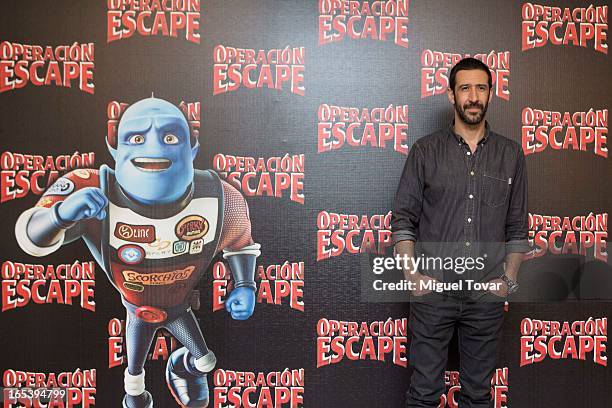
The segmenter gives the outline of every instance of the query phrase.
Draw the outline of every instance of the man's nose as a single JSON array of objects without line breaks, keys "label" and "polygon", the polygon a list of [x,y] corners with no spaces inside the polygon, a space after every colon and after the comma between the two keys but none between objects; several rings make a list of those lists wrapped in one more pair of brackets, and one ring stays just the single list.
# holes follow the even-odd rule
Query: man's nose
[{"label": "man's nose", "polygon": [[473,88],[470,88],[468,96],[470,102],[473,102],[478,101],[478,95],[477,91],[475,87],[471,87]]}]

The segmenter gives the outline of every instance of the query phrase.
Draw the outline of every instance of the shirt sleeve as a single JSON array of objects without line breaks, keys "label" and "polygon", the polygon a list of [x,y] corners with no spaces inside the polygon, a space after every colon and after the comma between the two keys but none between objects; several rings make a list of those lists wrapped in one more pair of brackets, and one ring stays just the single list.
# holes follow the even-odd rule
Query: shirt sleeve
[{"label": "shirt sleeve", "polygon": [[506,253],[523,253],[531,251],[528,241],[528,196],[527,198],[528,184],[524,153],[520,146],[518,150],[517,166],[514,178],[512,182],[508,212],[506,218],[505,232],[506,244]]},{"label": "shirt sleeve", "polygon": [[416,142],[410,150],[403,171],[396,194],[391,221],[392,237],[394,244],[401,241],[408,240],[417,241],[419,222],[422,210],[424,181],[424,159],[423,154]]}]

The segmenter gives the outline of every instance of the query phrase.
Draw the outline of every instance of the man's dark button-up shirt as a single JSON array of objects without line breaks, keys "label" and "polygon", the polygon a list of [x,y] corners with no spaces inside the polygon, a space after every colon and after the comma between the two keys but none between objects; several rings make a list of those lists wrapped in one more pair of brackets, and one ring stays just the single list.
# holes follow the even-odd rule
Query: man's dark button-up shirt
[{"label": "man's dark button-up shirt", "polygon": [[462,137],[454,133],[452,126],[421,138],[414,144],[409,153],[398,188],[391,222],[394,243],[404,240],[417,241],[417,255],[449,257],[484,257],[487,266],[479,270],[476,268],[464,274],[459,270],[435,267],[429,269],[419,268],[420,272],[444,281],[453,281],[461,278],[486,281],[499,277],[503,271],[501,267],[506,254],[513,252],[528,252],[527,177],[523,152],[519,144],[491,131],[487,123],[484,137],[479,142],[473,153]]}]

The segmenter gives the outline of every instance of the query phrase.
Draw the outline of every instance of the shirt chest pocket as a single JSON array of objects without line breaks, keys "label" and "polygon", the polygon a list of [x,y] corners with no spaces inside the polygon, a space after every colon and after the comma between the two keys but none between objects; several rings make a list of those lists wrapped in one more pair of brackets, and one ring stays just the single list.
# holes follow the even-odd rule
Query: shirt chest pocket
[{"label": "shirt chest pocket", "polygon": [[512,179],[504,178],[503,176],[489,172],[483,172],[482,195],[485,204],[491,207],[497,207],[503,205],[508,199],[510,188],[511,187],[510,180]]}]

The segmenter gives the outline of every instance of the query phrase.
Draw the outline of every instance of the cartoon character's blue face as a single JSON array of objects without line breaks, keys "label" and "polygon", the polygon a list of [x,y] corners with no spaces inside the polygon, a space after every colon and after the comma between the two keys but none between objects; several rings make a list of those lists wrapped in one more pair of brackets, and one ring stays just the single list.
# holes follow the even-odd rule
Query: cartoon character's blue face
[{"label": "cartoon character's blue face", "polygon": [[140,101],[130,106],[123,115],[119,123],[116,150],[109,148],[116,162],[115,171],[117,181],[128,195],[145,204],[169,203],[178,199],[187,191],[193,180],[193,162],[199,146],[191,147],[189,127],[184,115],[176,106],[163,100],[151,97]]}]

